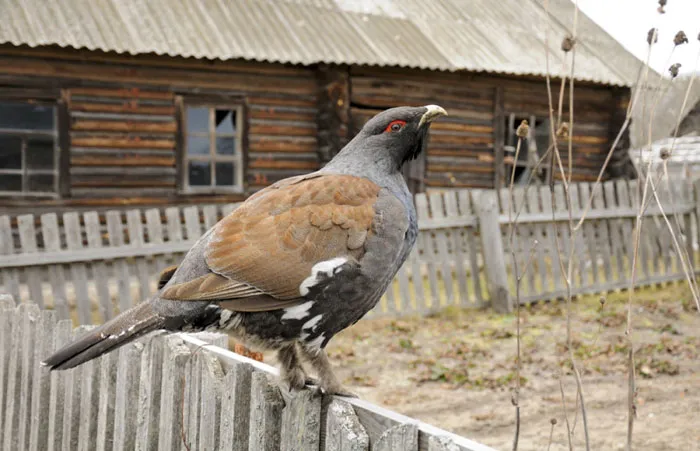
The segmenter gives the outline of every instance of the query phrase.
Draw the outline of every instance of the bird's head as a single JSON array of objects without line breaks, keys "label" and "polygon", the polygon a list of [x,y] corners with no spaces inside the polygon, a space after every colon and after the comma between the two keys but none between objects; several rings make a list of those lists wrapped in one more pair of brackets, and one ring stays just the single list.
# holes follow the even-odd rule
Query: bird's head
[{"label": "bird's head", "polygon": [[392,171],[400,170],[404,163],[417,158],[423,148],[431,122],[441,116],[447,115],[446,111],[438,105],[427,105],[420,107],[399,107],[388,109],[376,115],[367,122],[355,137],[339,154],[336,159],[340,160],[351,159],[355,160],[359,159],[385,168]]},{"label": "bird's head", "polygon": [[423,148],[431,122],[441,116],[447,115],[446,111],[438,105],[428,105],[420,107],[397,107],[386,110],[376,115],[366,123],[359,134],[373,147],[382,152],[388,152],[394,161],[398,163],[399,168],[406,162],[417,158]]}]

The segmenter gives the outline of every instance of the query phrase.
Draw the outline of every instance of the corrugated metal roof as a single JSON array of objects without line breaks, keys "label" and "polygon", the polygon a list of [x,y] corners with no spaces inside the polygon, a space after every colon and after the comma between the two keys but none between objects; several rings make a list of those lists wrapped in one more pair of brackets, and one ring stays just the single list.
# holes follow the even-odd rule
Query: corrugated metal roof
[{"label": "corrugated metal roof", "polygon": [[[553,19],[549,21],[540,0],[187,0],[172,1],[138,0],[64,0],[53,2],[42,0],[0,0],[0,43],[35,46],[49,45],[132,54],[153,54],[212,59],[241,59],[309,65],[323,63],[394,66],[453,71],[464,70],[526,75],[545,75],[545,27],[550,25],[550,74],[564,76],[563,54],[559,47],[573,15],[571,0],[550,0]],[[635,81],[640,62],[586,16],[579,12],[580,36],[576,57],[577,79],[617,85],[631,86]]]}]

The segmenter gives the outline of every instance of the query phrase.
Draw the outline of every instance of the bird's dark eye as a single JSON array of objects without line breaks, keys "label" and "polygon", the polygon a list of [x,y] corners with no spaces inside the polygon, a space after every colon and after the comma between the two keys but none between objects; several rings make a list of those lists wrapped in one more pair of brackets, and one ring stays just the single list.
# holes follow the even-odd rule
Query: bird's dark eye
[{"label": "bird's dark eye", "polygon": [[386,127],[385,132],[397,132],[401,130],[406,123],[405,121],[401,120],[394,120]]}]

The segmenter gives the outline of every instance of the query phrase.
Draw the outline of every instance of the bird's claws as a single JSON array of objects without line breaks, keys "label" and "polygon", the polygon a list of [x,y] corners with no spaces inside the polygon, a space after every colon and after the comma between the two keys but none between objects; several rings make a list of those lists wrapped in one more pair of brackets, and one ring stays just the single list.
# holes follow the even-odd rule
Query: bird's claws
[{"label": "bird's claws", "polygon": [[309,388],[315,396],[328,395],[335,396],[339,396],[351,398],[356,398],[360,399],[358,395],[348,390],[344,387],[340,386],[334,386],[324,387],[314,383],[315,384],[310,384]]}]

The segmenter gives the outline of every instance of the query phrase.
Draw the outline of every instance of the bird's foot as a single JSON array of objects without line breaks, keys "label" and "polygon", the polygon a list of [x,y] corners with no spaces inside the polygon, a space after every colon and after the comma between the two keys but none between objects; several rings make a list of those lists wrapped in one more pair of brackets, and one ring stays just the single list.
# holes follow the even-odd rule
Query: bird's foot
[{"label": "bird's foot", "polygon": [[322,387],[323,392],[328,395],[333,395],[346,397],[353,398],[359,398],[359,396],[341,385],[337,384],[338,385],[333,385],[326,387]]},{"label": "bird's foot", "polygon": [[290,391],[297,391],[302,390],[305,386],[307,382],[307,377],[303,369],[297,367],[293,369],[288,371],[284,371],[281,376],[282,379]]},{"label": "bird's foot", "polygon": [[339,384],[327,384],[329,385],[322,384],[317,381],[313,379],[309,378],[314,382],[308,385],[311,385],[310,390],[314,392],[317,396],[324,395],[331,395],[342,396],[352,398],[359,398],[359,396]]}]

